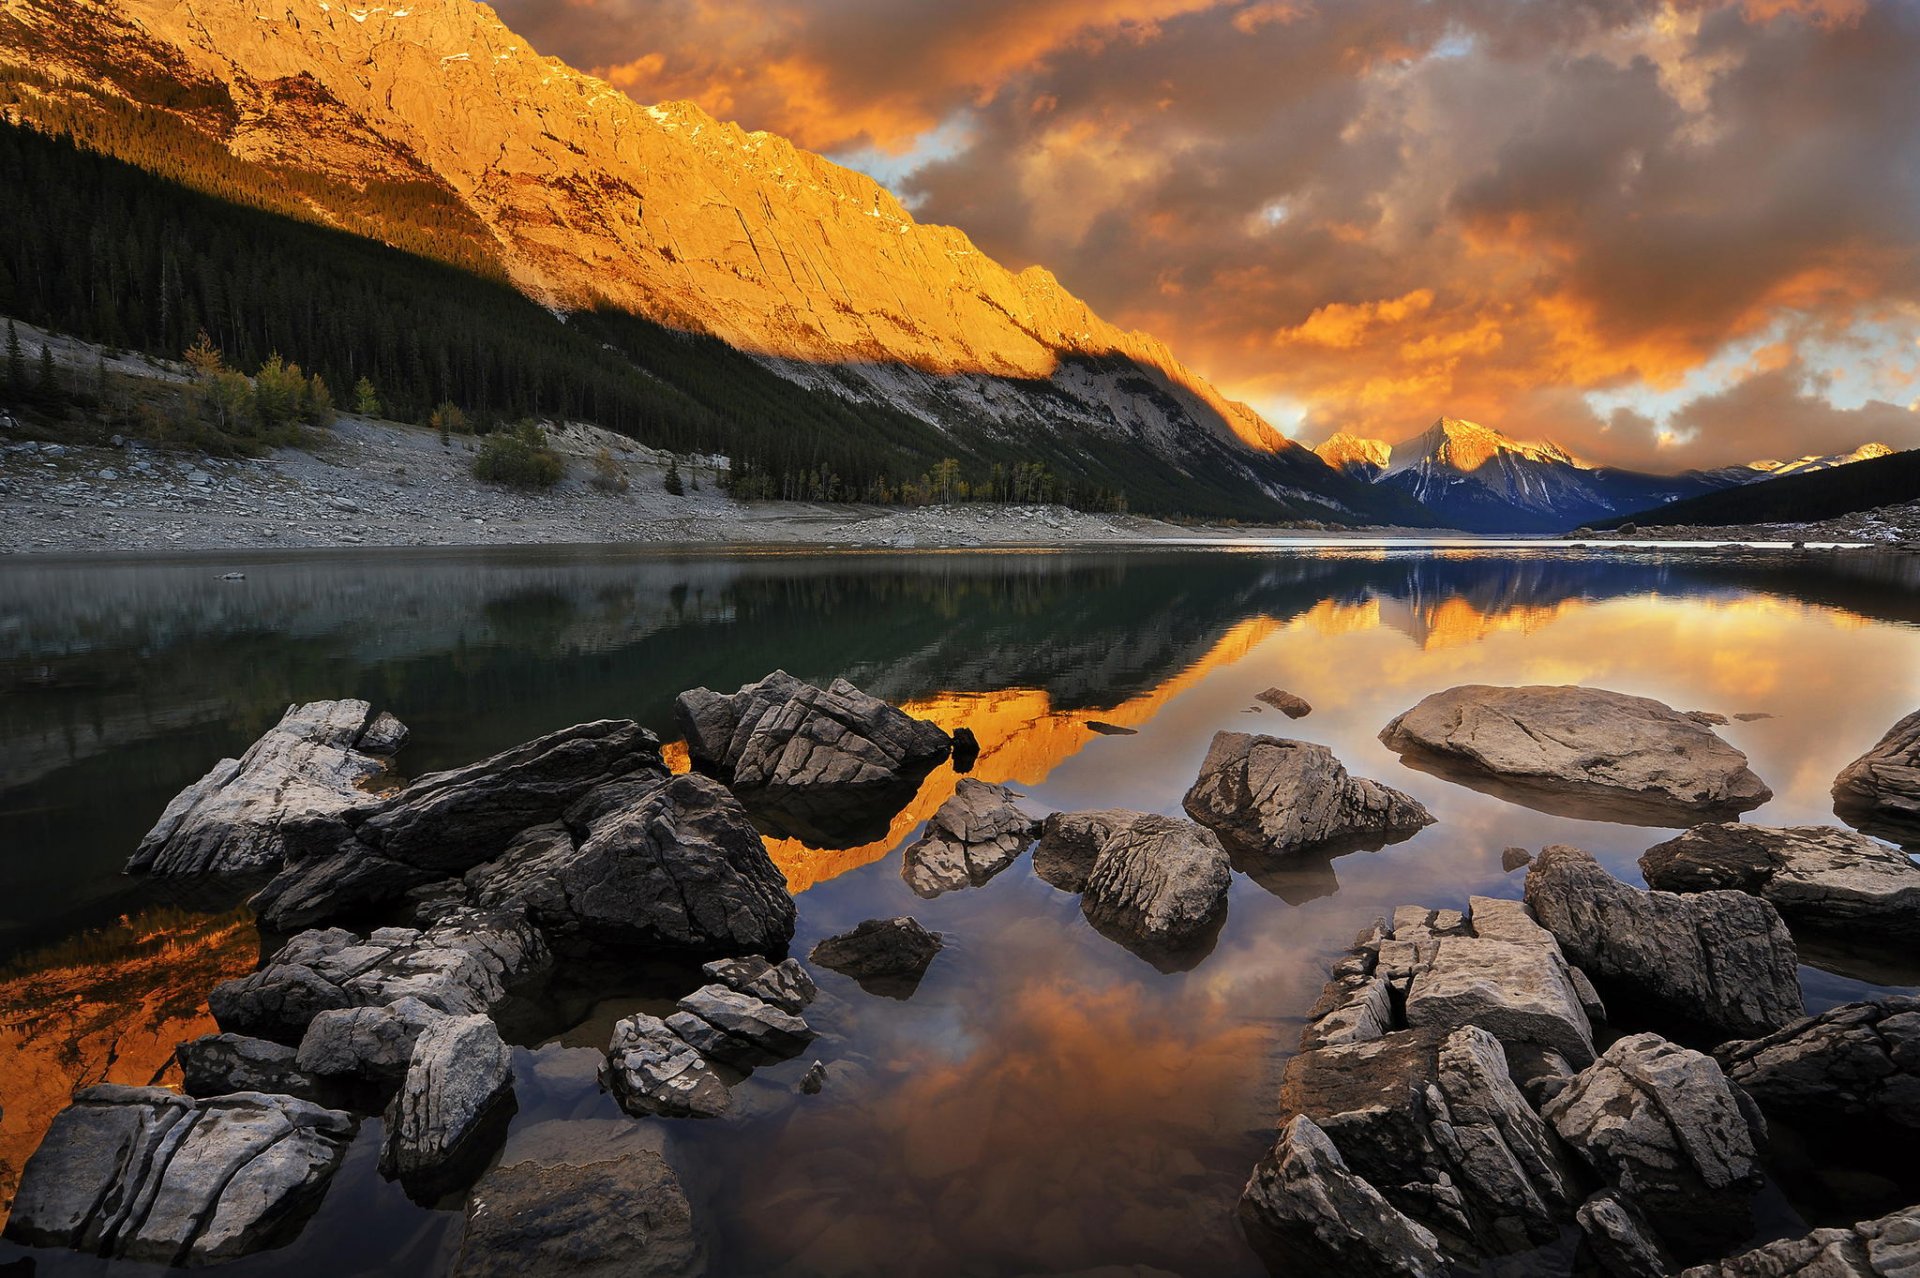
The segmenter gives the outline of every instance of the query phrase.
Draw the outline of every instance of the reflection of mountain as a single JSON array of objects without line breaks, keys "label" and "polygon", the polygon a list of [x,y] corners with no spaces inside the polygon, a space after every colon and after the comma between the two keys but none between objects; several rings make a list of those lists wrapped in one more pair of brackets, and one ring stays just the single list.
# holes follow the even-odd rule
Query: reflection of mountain
[{"label": "reflection of mountain", "polygon": [[258,957],[258,937],[250,921],[240,915],[191,915],[161,910],[21,960],[0,977],[0,1081],[0,1223],[11,1201],[24,1163],[74,1088],[107,1081],[143,1086],[164,1077],[177,1042],[215,1030],[205,1004],[206,992],[221,981],[251,970]]}]

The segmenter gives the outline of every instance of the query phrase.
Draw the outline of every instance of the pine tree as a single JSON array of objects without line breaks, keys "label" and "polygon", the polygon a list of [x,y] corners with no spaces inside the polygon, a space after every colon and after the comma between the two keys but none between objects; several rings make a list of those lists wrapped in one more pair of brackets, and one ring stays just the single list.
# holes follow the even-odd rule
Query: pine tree
[{"label": "pine tree", "polygon": [[24,395],[28,387],[26,365],[22,346],[13,320],[9,318],[7,326],[7,356],[5,389],[9,395],[16,397]]},{"label": "pine tree", "polygon": [[669,494],[677,497],[684,495],[685,490],[677,463],[677,458],[670,458],[669,465],[663,481],[664,490]]},{"label": "pine tree", "polygon": [[363,416],[380,416],[382,409],[375,386],[369,378],[362,376],[355,387],[355,412]]},{"label": "pine tree", "polygon": [[48,345],[43,342],[40,348],[38,377],[35,389],[36,394],[44,404],[53,405],[57,403],[63,398],[57,377],[55,362]]}]

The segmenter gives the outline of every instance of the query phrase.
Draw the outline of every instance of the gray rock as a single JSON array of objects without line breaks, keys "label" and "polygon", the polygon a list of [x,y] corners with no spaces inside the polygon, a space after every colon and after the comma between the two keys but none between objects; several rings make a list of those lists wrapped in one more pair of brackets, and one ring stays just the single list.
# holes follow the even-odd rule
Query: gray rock
[{"label": "gray rock", "polygon": [[491,1018],[479,1014],[450,1017],[434,1022],[417,1038],[404,1080],[387,1108],[380,1162],[384,1175],[433,1187],[432,1194],[490,1150],[481,1147],[493,1136],[505,1136],[488,1123],[512,1097],[511,1056]]},{"label": "gray rock", "polygon": [[1920,1273],[1920,1207],[1912,1207],[1846,1228],[1822,1228],[1800,1238],[1776,1241],[1733,1258],[1684,1270],[1680,1278],[1916,1278]]},{"label": "gray rock", "polygon": [[1764,1180],[1746,1115],[1714,1059],[1671,1043],[1656,1034],[1638,1034],[1618,1040],[1544,1107],[1544,1118],[1596,1174],[1631,1200],[1663,1239],[1680,1252],[1710,1250],[1737,1242],[1752,1232],[1752,1199]]},{"label": "gray rock", "polygon": [[1387,725],[1380,739],[1414,761],[1425,760],[1459,772],[1458,780],[1477,776],[1525,786],[1515,797],[1584,800],[1605,805],[1613,818],[1651,824],[1674,824],[1673,811],[1738,813],[1770,799],[1771,792],[1748,767],[1746,756],[1696,720],[1657,701],[1604,690],[1578,687],[1499,687],[1467,685],[1432,694]]},{"label": "gray rock", "polygon": [[1509,872],[1529,866],[1533,859],[1532,854],[1522,847],[1509,847],[1503,850],[1501,862],[1503,871]]},{"label": "gray rock", "polygon": [[709,980],[760,999],[794,1015],[798,1015],[817,997],[817,988],[810,975],[797,959],[789,957],[776,965],[757,955],[711,961],[701,968]]},{"label": "gray rock", "polygon": [[[812,1040],[815,1034],[802,1018],[740,991],[716,984],[702,987],[678,1001],[679,1013],[667,1020],[666,1024],[708,1057],[743,1067],[777,1062],[798,1055]],[[698,1019],[702,1026],[689,1025],[688,1017]]]},{"label": "gray rock", "polygon": [[1544,849],[1528,872],[1524,896],[1537,919],[1555,936],[1569,961],[1602,984],[1646,1004],[1664,1017],[1727,1036],[1748,1037],[1768,1033],[1804,1016],[1794,943],[1772,904],[1743,892],[1708,892],[1692,895],[1642,891],[1612,878],[1588,852],[1558,844]]},{"label": "gray rock", "polygon": [[1241,1197],[1239,1211],[1250,1241],[1275,1273],[1338,1273],[1364,1278],[1443,1278],[1451,1269],[1433,1234],[1391,1205],[1367,1180],[1351,1172],[1333,1142],[1305,1115],[1296,1115],[1283,1126],[1273,1150],[1257,1165]]},{"label": "gray rock", "polygon": [[486,1173],[468,1195],[464,1233],[451,1272],[457,1278],[692,1278],[704,1272],[704,1255],[687,1198],[668,1164],[653,1151],[637,1150],[597,1159],[584,1152],[578,1160],[527,1159],[506,1163]]},{"label": "gray rock", "polygon": [[157,874],[192,874],[246,870],[278,865],[288,852],[281,827],[330,818],[367,799],[361,785],[385,770],[385,761],[359,743],[373,720],[367,701],[339,699],[289,707],[280,720],[238,759],[225,759],[174,798],[130,858],[127,871]]},{"label": "gray rock", "polygon": [[1022,797],[1006,787],[963,778],[958,781],[954,794],[933,814],[922,837],[903,851],[901,877],[917,895],[930,899],[948,891],[981,885],[1012,864],[1040,833],[1041,821],[1024,806]]},{"label": "gray rock", "polygon": [[1663,1278],[1673,1272],[1673,1264],[1639,1210],[1616,1190],[1608,1189],[1594,1195],[1579,1207],[1576,1217],[1586,1243],[1601,1271],[1610,1278]]},{"label": "gray rock", "polygon": [[104,1085],[78,1091],[25,1166],[5,1230],[7,1239],[30,1246],[70,1248],[113,1257],[173,1265],[212,1263],[277,1245],[292,1237],[318,1205],[356,1130],[352,1116],[291,1097],[245,1092],[197,1101],[159,1089]]},{"label": "gray rock", "polygon": [[1270,687],[1255,696],[1257,700],[1281,712],[1291,719],[1298,719],[1304,717],[1311,712],[1310,704],[1296,694],[1274,687]]},{"label": "gray rock", "polygon": [[645,1115],[714,1117],[729,1110],[731,1094],[705,1057],[657,1017],[640,1013],[617,1022],[608,1050],[606,1082],[624,1109],[637,1116]]},{"label": "gray rock", "polygon": [[409,737],[409,731],[402,722],[389,712],[381,710],[361,733],[355,747],[365,753],[383,756],[395,755],[405,744]]},{"label": "gray rock", "polygon": [[1373,781],[1352,777],[1327,747],[1306,742],[1222,731],[1214,736],[1198,777],[1182,801],[1187,814],[1216,833],[1226,845],[1245,854],[1259,856],[1283,855],[1337,841],[1382,844],[1396,837],[1405,837],[1434,821],[1429,811],[1411,797]]},{"label": "gray rock", "polygon": [[819,1094],[823,1089],[828,1077],[827,1067],[822,1061],[814,1060],[797,1085],[801,1094],[814,1095]]},{"label": "gray rock", "polygon": [[397,1080],[406,1074],[416,1040],[430,1025],[447,1015],[408,995],[388,1004],[329,1009],[314,1016],[301,1037],[295,1061],[299,1069],[317,1077],[380,1081]]},{"label": "gray rock", "polygon": [[297,1066],[295,1050],[279,1043],[221,1032],[181,1043],[174,1054],[181,1067],[183,1091],[193,1097],[209,1097],[241,1092],[260,1092],[314,1099],[319,1081]]},{"label": "gray rock", "polygon": [[942,945],[941,939],[910,917],[900,916],[891,918],[866,920],[847,932],[817,942],[809,956],[814,965],[826,967],[860,981],[885,980],[909,981],[916,984]]},{"label": "gray rock", "polygon": [[1199,824],[1155,814],[1112,810],[1077,815],[1099,834],[1099,849],[1082,890],[1082,912],[1096,930],[1149,957],[1165,957],[1177,961],[1210,941],[1225,918],[1231,870],[1228,857],[1217,836]]},{"label": "gray rock", "polygon": [[1593,1032],[1567,964],[1556,946],[1497,939],[1455,936],[1438,939],[1431,962],[1413,976],[1404,1006],[1408,1026],[1443,1028],[1476,1024],[1506,1042],[1531,1044],[1558,1052],[1579,1066],[1594,1059]]},{"label": "gray rock", "polygon": [[1698,826],[1645,852],[1639,863],[1650,886],[1671,891],[1738,890],[1765,897],[1792,924],[1833,932],[1920,943],[1920,868],[1908,855],[1845,829],[1813,826],[1777,828],[1726,822]]},{"label": "gray rock", "polygon": [[1040,840],[1034,850],[1033,863],[1036,874],[1049,884],[1061,890],[1077,894],[1083,891],[1105,841],[1127,813],[1117,812],[1050,813],[1043,821]]},{"label": "gray rock", "polygon": [[1826,1128],[1838,1123],[1872,1130],[1876,1137],[1886,1135],[1888,1127],[1920,1133],[1920,996],[1888,996],[1838,1006],[1759,1039],[1723,1044],[1715,1053],[1729,1077],[1767,1111]]},{"label": "gray rock", "polygon": [[1857,828],[1913,846],[1920,844],[1920,710],[1901,719],[1864,755],[1848,765],[1837,776],[1832,789],[1836,814]]}]

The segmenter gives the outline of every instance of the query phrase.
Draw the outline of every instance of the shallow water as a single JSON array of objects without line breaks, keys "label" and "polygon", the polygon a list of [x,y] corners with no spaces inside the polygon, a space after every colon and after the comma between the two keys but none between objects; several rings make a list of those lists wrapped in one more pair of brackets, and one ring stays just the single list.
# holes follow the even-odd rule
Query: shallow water
[{"label": "shallow water", "polygon": [[[1440,820],[1394,847],[1234,877],[1228,920],[1212,952],[1189,971],[1166,974],[1090,930],[1073,898],[1041,883],[1025,858],[983,887],[920,901],[901,882],[899,853],[956,779],[943,766],[881,840],[849,850],[770,845],[800,898],[795,951],[872,915],[911,913],[949,942],[911,999],[881,999],[823,971],[816,1050],[742,1083],[735,1116],[713,1122],[630,1120],[598,1089],[594,1073],[614,1019],[640,1008],[663,1009],[697,980],[632,964],[572,975],[517,1027],[515,1115],[508,1154],[560,1140],[587,1152],[624,1139],[663,1142],[709,1235],[716,1273],[1016,1275],[1131,1263],[1191,1274],[1261,1273],[1231,1218],[1241,1183],[1271,1138],[1276,1078],[1332,955],[1373,917],[1403,903],[1461,907],[1471,894],[1518,895],[1522,876],[1501,871],[1503,848],[1573,842],[1635,882],[1637,855],[1670,832],[1538,810],[1407,767],[1375,739],[1381,725],[1429,692],[1462,683],[1582,683],[1657,697],[1681,708],[1770,715],[1722,728],[1777,794],[1746,819],[1771,824],[1831,822],[1830,779],[1920,699],[1920,558],[1855,552],[1731,556],[1670,548],[1623,551],[1347,548],[1047,554],[647,556],[613,550],[428,552],[0,565],[0,963],[0,1194],[74,1083],[155,1078],[177,1040],[205,1031],[204,990],[257,957],[241,884],[142,884],[117,870],[169,797],[223,755],[239,752],[292,701],[355,694],[396,712],[414,731],[401,763],[412,774],[463,761],[586,718],[631,716],[671,737],[673,695],[696,684],[729,689],[778,667],[819,682],[838,675],[982,741],[975,773],[1062,809],[1121,806],[1174,814],[1216,730],[1262,731],[1326,743],[1355,772],[1407,790]],[[430,1273],[445,1270],[459,1241],[459,1204],[422,1209],[376,1175],[373,1119],[316,1217],[292,1246],[231,1267],[251,1272]],[[1920,982],[1920,959],[1802,945],[1809,1007]],[[1313,714],[1292,722],[1252,700],[1271,684],[1305,696]],[[40,1251],[39,1273],[137,1269]],[[790,1087],[816,1055],[830,1066],[824,1093],[795,1097]]]}]

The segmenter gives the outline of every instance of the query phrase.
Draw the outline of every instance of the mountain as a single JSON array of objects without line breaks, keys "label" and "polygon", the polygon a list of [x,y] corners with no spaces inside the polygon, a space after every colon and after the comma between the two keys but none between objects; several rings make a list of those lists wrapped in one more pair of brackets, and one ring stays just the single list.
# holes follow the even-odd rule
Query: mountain
[{"label": "mountain", "polygon": [[1865,444],[1848,453],[1803,456],[1792,460],[1760,460],[1707,472],[1715,476],[1726,476],[1731,482],[1748,483],[1797,474],[1811,473],[1890,455],[1895,451],[1885,444],[1874,442]]},{"label": "mountain", "polygon": [[1920,500],[1920,449],[1894,453],[1887,449],[1842,466],[1814,467],[1652,508],[1640,509],[1594,526],[1613,527],[1629,522],[1652,526],[1719,526],[1780,522],[1811,522]]},{"label": "mountain", "polygon": [[1340,432],[1331,436],[1315,448],[1315,453],[1330,466],[1339,471],[1372,482],[1386,468],[1392,449],[1386,442]]},{"label": "mountain", "polygon": [[[1072,469],[1091,457],[1121,458],[1156,491],[1184,491],[1189,505],[1279,516],[1420,518],[1406,503],[1342,476],[1186,367],[1156,338],[1110,325],[1039,266],[1011,272],[951,227],[922,225],[877,183],[773,136],[718,121],[688,102],[641,106],[610,85],[534,52],[486,6],[466,0],[408,0],[388,6],[320,0],[0,0],[0,114],[220,198],[375,240],[509,285],[559,317],[612,313],[719,340],[807,393],[928,424],[966,461],[1037,459]],[[778,468],[777,457],[738,459]]]}]

